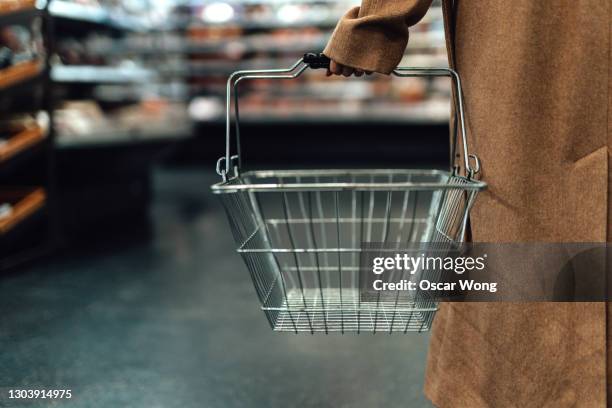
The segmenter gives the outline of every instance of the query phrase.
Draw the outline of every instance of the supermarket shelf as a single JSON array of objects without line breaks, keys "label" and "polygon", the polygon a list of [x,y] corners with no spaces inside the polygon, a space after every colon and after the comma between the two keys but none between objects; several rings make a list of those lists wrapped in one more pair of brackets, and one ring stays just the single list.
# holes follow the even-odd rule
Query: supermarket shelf
[{"label": "supermarket shelf", "polygon": [[37,77],[44,69],[44,63],[39,61],[29,61],[27,62],[23,62],[7,68],[0,70],[0,92],[4,91],[12,86]]},{"label": "supermarket shelf", "polygon": [[319,50],[324,48],[327,41],[327,35],[325,38],[308,41],[299,41],[280,44],[269,41],[260,41],[257,43],[241,39],[217,41],[190,41],[183,44],[163,45],[115,45],[112,47],[102,47],[91,49],[95,54],[110,55],[129,55],[164,56],[177,54],[181,55],[186,54],[197,55],[222,54],[228,52],[234,46],[239,47],[240,51],[245,53],[254,52],[287,53],[302,54],[307,50]]},{"label": "supermarket shelf", "polygon": [[[38,53],[38,44],[46,49],[54,40],[48,36],[49,21],[46,6],[48,2],[43,0],[0,0],[0,26],[12,32],[12,36],[19,36],[19,49],[9,44],[16,57],[21,61],[0,70],[0,105],[8,125],[4,132],[0,146],[0,168],[4,185],[13,186],[0,188],[0,204],[10,204],[0,217],[0,271],[16,266],[40,256],[50,248],[52,230],[48,196],[54,196],[52,149],[53,145],[45,126],[40,127],[29,121],[22,122],[24,126],[10,131],[12,121],[17,121],[18,117],[11,117],[15,113],[20,114],[47,110],[49,101],[47,97],[48,69],[46,53]],[[34,52],[33,60],[23,61],[20,49],[29,53]],[[28,36],[10,28],[14,25],[18,25],[30,32]],[[39,186],[34,188],[31,184]]]},{"label": "supermarket shelf", "polygon": [[7,16],[16,12],[35,8],[36,0],[6,0],[0,4],[0,18]]},{"label": "supermarket shelf", "polygon": [[267,20],[235,20],[223,23],[213,23],[207,22],[206,24],[198,22],[189,24],[189,28],[208,27],[217,27],[238,26],[245,30],[268,30],[288,28],[296,29],[297,28],[309,28],[314,27],[322,29],[333,29],[336,25],[341,17],[340,15],[329,18],[319,19],[308,19],[293,21],[284,21],[275,19]]},{"label": "supermarket shelf", "polygon": [[227,52],[234,45],[243,52],[268,52],[272,53],[287,52],[298,54],[303,54],[305,50],[322,50],[327,43],[330,33],[310,40],[294,41],[280,43],[271,39],[267,41],[259,39],[257,40],[232,40],[199,42],[193,41],[188,44],[184,49],[186,53],[203,55],[210,54],[215,54]]},{"label": "supermarket shelf", "polygon": [[[239,70],[256,69],[263,69],[285,67],[293,65],[297,59],[296,57],[284,58],[270,58],[267,57],[259,59],[239,62],[239,63],[225,60],[200,62],[190,61],[187,68],[183,74],[188,76],[219,75],[225,76]],[[181,74],[181,72],[177,72],[177,74]]]},{"label": "supermarket shelf", "polygon": [[96,54],[119,55],[129,54],[142,55],[159,55],[160,53],[167,54],[194,54],[199,55],[218,54],[228,52],[229,48],[235,45],[243,52],[270,52],[274,53],[285,52],[295,53],[296,55],[303,54],[305,50],[316,50],[323,49],[327,42],[328,35],[309,41],[302,41],[288,42],[280,44],[276,41],[252,41],[241,39],[217,41],[191,41],[184,44],[167,46],[163,45],[155,46],[123,46],[119,45],[111,48],[101,48],[93,50]]},{"label": "supermarket shelf", "polygon": [[192,136],[192,126],[178,127],[171,129],[148,129],[145,131],[138,129],[75,136],[69,135],[58,135],[56,139],[56,147],[63,149],[90,148],[116,146],[149,143],[169,142],[184,139]]},{"label": "supermarket shelf", "polygon": [[36,7],[36,0],[22,0],[18,1],[8,1],[0,2],[0,26],[5,26],[13,24],[18,24],[29,21],[37,16],[41,15],[41,10]]},{"label": "supermarket shelf", "polygon": [[[274,18],[257,20],[257,19],[240,18],[220,23],[208,21],[204,22],[192,18],[187,22],[182,24],[190,28],[209,27],[229,27],[236,26],[246,30],[270,30],[286,28],[309,28],[314,27],[322,29],[333,29],[346,11],[353,6],[359,5],[359,2],[347,3],[346,8],[340,8],[340,11],[336,14],[320,18],[303,18],[290,21]],[[431,8],[421,21],[427,23],[442,19],[442,8],[438,6]],[[285,4],[280,2],[269,1],[247,0],[246,3],[255,4]],[[297,3],[301,2],[308,3],[322,3],[314,0],[300,0],[291,2]],[[245,5],[245,1],[240,0],[241,5]]]},{"label": "supermarket shelf", "polygon": [[[325,0],[225,0],[226,3],[242,6],[249,5],[275,5],[298,4],[316,4],[318,5],[326,3],[332,4],[339,3],[347,8],[358,6],[362,3],[358,0],[339,1]],[[428,12],[425,18],[432,15],[441,16],[442,12],[440,5],[433,5]]]},{"label": "supermarket shelf", "polygon": [[[227,0],[226,2],[231,4],[244,5],[265,5],[269,4],[271,5],[275,5],[282,4],[280,5],[289,4],[308,4],[312,3],[319,4],[328,2],[329,3],[334,3],[334,1],[328,0]],[[347,7],[358,6],[360,2],[356,0],[351,1],[345,1],[341,3],[346,3]]]},{"label": "supermarket shelf", "polygon": [[5,163],[21,153],[37,145],[42,141],[45,140],[46,135],[42,128],[36,126],[35,128],[27,129],[12,137],[4,144],[0,146],[0,164]]},{"label": "supermarket shelf", "polygon": [[148,28],[142,19],[128,16],[113,16],[110,11],[98,6],[89,6],[62,0],[52,0],[48,10],[53,17],[91,24],[95,26],[105,26],[113,30],[138,31],[143,31]]},{"label": "supermarket shelf", "polygon": [[[272,36],[266,36],[262,38],[250,38],[234,39],[218,41],[192,41],[187,43],[181,50],[187,53],[204,55],[224,53],[234,47],[245,53],[252,52],[289,53],[302,54],[307,51],[313,51],[322,50],[326,45],[331,34],[331,30],[323,34],[296,41],[284,41],[280,42]],[[443,35],[436,37],[428,33],[415,32],[417,33],[411,33],[408,51],[424,50],[431,49],[445,49],[445,42]]]},{"label": "supermarket shelf", "polygon": [[[419,112],[407,113],[403,115],[391,114],[387,115],[381,114],[354,113],[348,114],[336,113],[326,114],[293,114],[285,116],[264,114],[260,115],[241,115],[241,124],[252,125],[259,125],[302,124],[324,124],[359,125],[367,123],[388,124],[417,125],[439,125],[448,123],[448,115],[441,115],[436,113],[428,114]],[[195,122],[199,125],[217,125],[225,123],[225,119],[220,117],[206,121],[202,120]]]},{"label": "supermarket shelf", "polygon": [[157,78],[154,71],[145,68],[129,67],[86,66],[65,66],[60,65],[52,67],[51,77],[55,82],[70,83],[133,83],[148,82]]},{"label": "supermarket shelf", "polygon": [[[142,101],[144,96],[142,90],[138,85],[132,86],[121,84],[103,84],[96,87],[91,94],[94,100],[100,102],[124,104],[129,102],[136,103]],[[189,94],[189,89],[183,84],[171,84],[164,83],[160,84],[156,84],[156,95],[166,101],[172,103],[184,103]]]},{"label": "supermarket shelf", "polygon": [[49,9],[50,14],[55,17],[77,20],[91,23],[104,25],[110,22],[108,13],[103,8],[96,6],[88,6],[70,2],[58,0],[52,0]]},{"label": "supermarket shelf", "polygon": [[[115,55],[158,55],[162,52],[165,56],[169,54],[213,55],[224,54],[238,50],[242,53],[288,53],[300,55],[308,51],[322,50],[327,44],[330,33],[311,40],[290,42],[279,42],[272,39],[268,41],[239,39],[216,41],[191,41],[184,45],[158,46],[123,46],[119,45],[111,48],[102,48],[91,50],[98,54]],[[420,37],[418,32],[408,45],[408,53],[417,51],[438,50],[445,50],[445,45],[443,41],[436,41]]]},{"label": "supermarket shelf", "polygon": [[44,205],[46,201],[46,196],[45,191],[41,188],[37,188],[33,190],[18,190],[0,191],[0,202],[9,202],[12,206],[12,213],[8,216],[0,219],[0,236],[5,234],[22,222],[38,212]]}]

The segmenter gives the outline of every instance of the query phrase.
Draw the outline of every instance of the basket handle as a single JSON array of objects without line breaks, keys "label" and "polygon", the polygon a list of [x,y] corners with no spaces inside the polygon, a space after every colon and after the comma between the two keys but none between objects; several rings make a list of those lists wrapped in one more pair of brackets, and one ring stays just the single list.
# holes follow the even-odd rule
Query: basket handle
[{"label": "basket handle", "polygon": [[309,65],[310,68],[315,69],[322,69],[320,68],[329,69],[331,61],[330,58],[321,53],[306,53],[303,58],[303,62]]},{"label": "basket handle", "polygon": [[[241,81],[252,79],[293,79],[299,77],[307,68],[316,69],[328,69],[330,64],[330,59],[321,53],[307,53],[290,67],[282,69],[252,70],[243,70],[234,72],[229,76],[226,86],[226,148],[225,155],[218,160],[216,168],[217,172],[225,181],[231,174],[238,175],[241,165],[240,122],[238,96],[238,86]],[[477,156],[469,153],[465,119],[463,96],[460,78],[457,72],[450,68],[406,67],[397,67],[391,73],[398,77],[422,77],[426,76],[435,77],[445,76],[450,77],[454,85],[455,117],[461,133],[464,167],[469,180],[480,171],[480,162]],[[231,110],[232,92],[234,96],[234,109],[236,144],[237,155],[231,156],[231,125],[232,119]],[[455,163],[458,138],[456,126],[451,146],[451,171],[456,174],[457,168]],[[473,160],[474,166],[469,162]]]}]

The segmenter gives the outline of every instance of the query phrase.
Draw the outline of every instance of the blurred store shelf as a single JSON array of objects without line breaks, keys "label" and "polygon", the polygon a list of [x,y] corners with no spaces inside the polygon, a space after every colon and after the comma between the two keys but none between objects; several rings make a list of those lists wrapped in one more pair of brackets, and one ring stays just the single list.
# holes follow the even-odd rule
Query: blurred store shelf
[{"label": "blurred store shelf", "polygon": [[59,82],[73,83],[77,82],[94,83],[114,83],[137,82],[148,82],[156,79],[156,73],[149,69],[138,67],[118,67],[96,66],[65,66],[57,65],[52,67],[51,76],[52,80]]},{"label": "blurred store shelf", "polygon": [[[187,28],[184,42],[177,45],[188,57],[188,62],[175,73],[188,79],[193,98],[189,110],[192,118],[200,124],[217,124],[222,120],[225,95],[225,80],[231,73],[240,70],[285,68],[292,65],[303,53],[322,50],[331,36],[332,30],[344,13],[359,1],[261,0],[226,0],[218,2],[192,2],[191,18]],[[439,125],[448,121],[450,101],[450,84],[423,78],[401,79],[380,75],[354,80],[327,78],[324,73],[307,71],[297,79],[283,81],[257,80],[243,82],[241,86],[241,117],[245,122],[260,124],[310,123],[335,124],[383,123],[411,125]],[[400,65],[434,67],[447,66],[441,4],[437,1],[420,23],[411,29],[409,45]]]},{"label": "blurred store shelf", "polygon": [[[333,29],[338,21],[338,17],[335,16],[330,18],[312,19],[298,19],[294,21],[288,21],[276,19],[264,19],[256,21],[244,20],[237,20],[231,22],[245,30],[260,30],[265,29],[267,30],[289,28],[305,28],[314,27],[322,29]],[[217,26],[223,26],[222,22],[217,24],[213,24],[212,27]],[[192,28],[198,27],[200,23],[192,24]],[[202,23],[202,26],[209,26]]]},{"label": "blurred store shelf", "polygon": [[36,0],[5,0],[0,3],[0,18],[11,14],[17,12],[25,10],[30,10],[35,8],[36,4]]},{"label": "blurred store shelf", "polygon": [[0,70],[0,90],[5,90],[13,86],[31,79],[39,75],[44,70],[44,62],[38,61],[25,61]]},{"label": "blurred store shelf", "polygon": [[55,18],[72,20],[91,24],[107,26],[110,28],[121,30],[142,31],[149,29],[150,25],[145,18],[120,14],[116,11],[111,10],[98,6],[84,4],[80,4],[75,2],[60,0],[51,0],[49,7],[49,11]]},{"label": "blurred store shelf", "polygon": [[147,143],[170,142],[191,137],[192,131],[191,126],[178,126],[174,127],[139,129],[117,129],[110,131],[97,133],[93,132],[82,135],[58,135],[57,146],[62,149],[89,148],[138,144]]},{"label": "blurred store shelf", "polygon": [[0,5],[0,218],[0,271],[10,267],[20,265],[50,251],[54,244],[51,208],[55,199],[53,157],[53,133],[49,132],[50,114],[48,92],[48,45],[53,41],[48,37],[49,19],[45,10],[46,2],[41,0],[1,0]]},{"label": "blurred store shelf", "polygon": [[[188,118],[179,112],[184,111],[185,87],[181,87],[183,80],[168,71],[181,62],[169,61],[164,47],[160,47],[159,41],[166,41],[168,25],[164,13],[168,6],[120,1],[89,1],[51,0],[50,13],[57,21],[77,24],[56,26],[56,53],[53,58],[51,78],[55,84],[56,94],[62,97],[56,101],[55,129],[57,133],[56,145],[60,150],[84,148],[92,149],[113,146],[117,147],[176,140],[191,135],[191,125]],[[90,25],[94,28],[80,29],[79,22]],[[163,68],[166,75],[159,75]],[[65,26],[74,29],[64,30]]]},{"label": "blurred store shelf", "polygon": [[129,104],[107,112],[95,101],[67,101],[56,110],[57,147],[62,148],[119,146],[140,143],[170,141],[179,140],[190,136],[192,131],[191,123],[188,118],[186,111],[181,103],[170,103],[165,100],[155,100]]},{"label": "blurred store shelf", "polygon": [[[222,53],[229,54],[262,52],[269,53],[290,53],[298,55],[304,53],[304,50],[322,50],[327,43],[332,32],[326,31],[321,33],[309,35],[297,35],[292,38],[281,40],[276,39],[273,35],[255,35],[242,39],[237,39],[201,41],[192,41],[188,43],[180,49],[184,52],[203,55],[210,54],[218,54]],[[438,35],[429,33],[417,33],[411,34],[410,45],[410,50],[413,51],[417,49],[443,49],[445,44],[439,40]]]},{"label": "blurred store shelf", "polygon": [[26,220],[40,210],[44,206],[46,199],[45,191],[41,188],[29,189],[31,188],[20,188],[16,189],[0,189],[0,203],[3,203],[0,209],[0,236],[6,234],[20,223]]},{"label": "blurred store shelf", "polygon": [[258,38],[248,39],[241,41],[234,40],[212,41],[192,41],[186,45],[183,49],[185,53],[204,55],[208,54],[231,53],[250,53],[254,52],[287,53],[300,54],[302,50],[318,50],[323,49],[328,40],[330,33],[325,33],[310,37],[300,37],[294,40],[279,42],[274,42],[270,36],[261,36]]},{"label": "blurred store shelf", "polygon": [[48,8],[52,16],[59,18],[65,18],[78,20],[101,24],[105,24],[110,21],[110,17],[106,10],[101,7],[86,5],[60,0],[53,0]]},{"label": "blurred store shelf", "polygon": [[39,126],[25,129],[14,135],[8,139],[3,139],[0,143],[0,165],[1,165],[23,152],[35,146],[44,140],[46,136],[46,132]]},{"label": "blurred store shelf", "polygon": [[[344,109],[328,109],[321,107],[305,109],[294,108],[279,110],[272,114],[270,109],[256,108],[252,109],[242,107],[240,111],[240,122],[247,124],[286,124],[297,123],[301,124],[308,123],[333,124],[351,123],[352,125],[363,123],[413,124],[417,125],[429,124],[443,124],[448,122],[450,107],[446,100],[433,100],[411,104],[385,104],[381,103],[366,107],[359,107]],[[225,119],[221,114],[213,117],[199,119],[200,123],[224,123]]]},{"label": "blurred store shelf", "polygon": [[29,21],[34,18],[41,15],[41,10],[36,7],[36,0],[5,0],[0,3],[0,26],[5,26],[11,24],[20,24]]},{"label": "blurred store shelf", "polygon": [[[234,58],[238,55],[253,53],[261,53],[270,54],[287,53],[295,55],[303,54],[307,50],[322,50],[332,34],[332,30],[324,30],[313,32],[302,32],[298,31],[292,34],[284,33],[283,37],[266,32],[235,37],[229,36],[221,38],[187,40],[177,37],[164,37],[159,39],[138,37],[128,38],[124,41],[108,42],[102,45],[98,44],[91,46],[93,52],[114,55],[130,54],[134,55],[145,54],[174,54],[178,53],[193,54],[202,56],[223,54]],[[435,50],[445,51],[443,32],[415,32],[410,35],[409,54],[419,51]]]}]

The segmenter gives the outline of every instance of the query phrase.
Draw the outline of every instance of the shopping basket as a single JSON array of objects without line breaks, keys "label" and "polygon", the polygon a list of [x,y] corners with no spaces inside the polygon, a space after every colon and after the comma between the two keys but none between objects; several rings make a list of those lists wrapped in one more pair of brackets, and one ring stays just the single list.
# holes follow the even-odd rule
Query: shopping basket
[{"label": "shopping basket", "polygon": [[[368,243],[377,242],[380,250],[390,248],[399,251],[417,243],[430,248],[460,243],[464,240],[469,212],[478,192],[487,186],[474,178],[480,167],[477,156],[469,154],[460,79],[454,70],[446,68],[396,68],[392,74],[399,77],[446,76],[452,78],[456,123],[461,135],[463,155],[455,154],[458,143],[457,131],[451,141],[451,171],[425,170],[327,170],[281,171],[275,170],[240,172],[239,116],[237,87],[240,82],[252,79],[289,79],[298,77],[307,69],[328,68],[329,60],[321,54],[307,54],[288,69],[283,69],[238,71],[231,75],[227,83],[226,120],[226,152],[217,164],[217,171],[224,180],[212,186],[212,191],[219,196],[226,211],[237,246],[249,271],[263,310],[273,330],[298,333],[397,332],[428,331],[438,306],[436,299],[419,292],[399,291],[391,296],[371,293],[364,289],[365,276],[362,256]],[[440,280],[439,272],[420,270],[417,279]],[[233,117],[238,156],[231,155]],[[455,162],[462,156],[465,176],[461,176]],[[232,94],[234,99],[232,116]]]}]

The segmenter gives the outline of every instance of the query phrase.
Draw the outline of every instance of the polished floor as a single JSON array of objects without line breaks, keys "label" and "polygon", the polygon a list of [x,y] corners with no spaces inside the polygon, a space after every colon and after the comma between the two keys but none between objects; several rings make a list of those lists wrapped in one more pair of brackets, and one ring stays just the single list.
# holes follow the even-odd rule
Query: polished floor
[{"label": "polished floor", "polygon": [[[256,296],[240,257],[233,252],[231,236],[221,208],[208,191],[208,184],[216,179],[202,170],[156,170],[155,200],[151,210],[151,231],[140,239],[126,239],[119,235],[97,248],[80,249],[27,269],[0,277],[0,406],[31,407],[128,407],[147,408],[318,407],[432,407],[421,393],[428,338],[426,334],[390,335],[298,335],[273,333],[258,306]],[[72,389],[73,399],[64,401],[19,401],[6,398],[10,388],[27,389]]]}]

